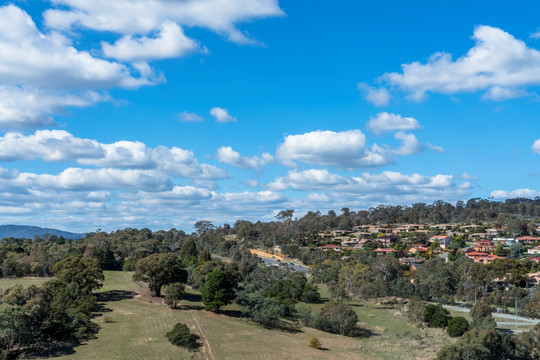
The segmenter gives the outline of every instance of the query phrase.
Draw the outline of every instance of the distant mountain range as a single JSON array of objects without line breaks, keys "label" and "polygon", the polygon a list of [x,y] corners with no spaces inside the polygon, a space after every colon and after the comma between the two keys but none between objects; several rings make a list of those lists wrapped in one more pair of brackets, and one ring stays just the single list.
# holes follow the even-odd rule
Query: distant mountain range
[{"label": "distant mountain range", "polygon": [[35,235],[41,237],[46,234],[56,235],[58,237],[62,236],[67,239],[71,239],[75,240],[83,237],[87,234],[80,234],[63,231],[56,229],[38,227],[34,226],[16,225],[0,225],[0,238],[7,238],[11,237],[16,238],[22,238],[33,239]]}]

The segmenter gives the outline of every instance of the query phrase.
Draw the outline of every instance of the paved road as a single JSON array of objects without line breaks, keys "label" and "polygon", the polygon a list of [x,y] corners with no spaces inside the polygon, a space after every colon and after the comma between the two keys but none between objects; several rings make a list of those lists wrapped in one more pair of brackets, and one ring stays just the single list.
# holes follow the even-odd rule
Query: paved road
[{"label": "paved road", "polygon": [[284,263],[278,260],[269,258],[265,258],[261,257],[260,259],[264,262],[266,266],[281,266],[286,267],[292,270],[301,272],[307,275],[310,275],[309,269],[305,266],[299,265],[292,263]]},{"label": "paved road", "polygon": [[[516,316],[511,314],[497,313],[492,313],[495,320],[499,326],[504,325],[508,326],[509,325],[515,325]],[[533,326],[540,323],[540,319],[536,319],[518,316],[518,326]],[[444,308],[451,310],[465,312],[470,312],[470,308],[464,307],[447,305],[443,305]],[[511,330],[517,332],[521,332],[521,330]],[[508,320],[513,320],[511,321],[500,321],[505,319]]]}]

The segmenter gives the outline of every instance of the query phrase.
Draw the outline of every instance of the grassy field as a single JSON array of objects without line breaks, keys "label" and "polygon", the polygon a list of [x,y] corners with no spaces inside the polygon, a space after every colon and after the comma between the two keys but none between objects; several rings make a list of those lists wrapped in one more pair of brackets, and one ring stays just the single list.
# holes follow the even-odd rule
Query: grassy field
[{"label": "grassy field", "polygon": [[[204,311],[199,292],[188,289],[188,297],[181,302],[181,309],[172,310],[163,304],[163,300],[151,297],[145,285],[132,281],[132,273],[122,272],[105,272],[106,279],[102,290],[102,310],[94,320],[100,327],[96,338],[63,352],[48,355],[67,360],[90,359],[306,359],[432,359],[439,347],[452,341],[442,330],[410,327],[400,308],[358,301],[351,303],[359,317],[361,324],[371,335],[364,338],[351,338],[325,333],[314,329],[302,327],[294,331],[271,330],[266,329],[238,316],[237,308],[233,305],[224,308],[222,315]],[[199,336],[202,346],[199,351],[191,352],[172,345],[166,340],[165,335],[177,321],[185,323]],[[17,283],[25,285],[39,284],[40,279],[0,280],[0,288],[6,288]],[[322,342],[323,350],[313,349],[307,346],[307,339],[314,335]],[[321,288],[323,300],[327,300],[327,288]],[[314,312],[319,310],[323,304],[311,305]]]}]

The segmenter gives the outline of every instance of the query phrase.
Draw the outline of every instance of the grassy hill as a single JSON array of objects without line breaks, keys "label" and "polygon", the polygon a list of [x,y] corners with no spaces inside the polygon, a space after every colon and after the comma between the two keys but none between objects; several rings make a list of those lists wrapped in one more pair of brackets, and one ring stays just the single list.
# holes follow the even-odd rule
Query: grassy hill
[{"label": "grassy hill", "polygon": [[73,233],[56,229],[22,225],[0,225],[0,238],[7,238],[11,237],[16,238],[22,238],[33,239],[36,235],[40,237],[47,234],[55,235],[58,237],[62,236],[67,239],[71,239],[73,240],[81,238],[85,236],[84,234]]},{"label": "grassy hill", "polygon": [[[295,330],[285,331],[265,328],[238,316],[238,308],[234,305],[225,306],[222,314],[214,314],[203,310],[200,293],[189,289],[186,299],[182,300],[180,309],[172,310],[163,304],[163,299],[151,297],[146,285],[132,281],[132,273],[107,271],[104,286],[101,290],[101,310],[94,320],[100,327],[96,337],[77,347],[62,349],[53,354],[45,355],[67,360],[90,359],[272,359],[431,359],[440,347],[453,341],[440,329],[420,329],[409,325],[401,308],[388,305],[380,305],[359,301],[350,302],[361,320],[361,326],[369,330],[370,335],[363,338],[351,338],[322,332],[311,328],[299,327]],[[165,335],[177,322],[187,323],[192,332],[200,335],[201,349],[194,353],[172,345],[165,339]],[[17,283],[27,286],[45,281],[41,279],[0,279],[0,288],[4,289]],[[316,336],[321,342],[324,350],[317,350],[306,346],[310,336]],[[322,288],[323,301],[328,301],[326,288]],[[315,312],[323,304],[312,305]]]}]

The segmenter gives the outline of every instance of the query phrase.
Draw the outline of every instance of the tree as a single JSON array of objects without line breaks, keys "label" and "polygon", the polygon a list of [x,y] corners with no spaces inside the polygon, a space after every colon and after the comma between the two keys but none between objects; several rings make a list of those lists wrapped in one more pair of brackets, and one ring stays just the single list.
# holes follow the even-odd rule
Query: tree
[{"label": "tree", "polygon": [[215,312],[219,312],[220,307],[230,304],[235,298],[235,289],[237,284],[234,278],[228,273],[218,269],[215,269],[207,275],[205,283],[201,290],[201,293],[203,301],[207,310],[210,310]]},{"label": "tree", "polygon": [[513,258],[519,258],[526,250],[525,246],[523,244],[519,243],[515,243],[510,246],[510,253]]},{"label": "tree", "polygon": [[56,279],[67,284],[77,284],[80,290],[89,294],[94,290],[102,287],[102,281],[104,281],[104,276],[97,259],[88,259],[79,255],[80,256],[70,256],[66,257],[61,261],[55,264],[52,269],[55,275]]},{"label": "tree", "polygon": [[29,320],[21,307],[7,304],[0,304],[0,349],[4,349],[9,351],[12,350],[15,345],[24,345],[25,337],[30,333],[29,324]]},{"label": "tree", "polygon": [[198,340],[200,337],[194,334],[191,334],[189,329],[186,324],[181,323],[177,323],[170,332],[166,333],[166,338],[173,344],[182,347],[186,347],[190,349],[194,349],[199,347]]},{"label": "tree", "polygon": [[467,320],[463,317],[458,316],[451,318],[448,322],[447,331],[450,337],[459,337],[469,330],[469,324]]},{"label": "tree", "polygon": [[342,335],[353,336],[357,335],[357,329],[358,317],[355,311],[348,305],[340,304],[330,301],[320,310],[319,316],[315,321],[315,326],[321,330]]},{"label": "tree", "polygon": [[497,245],[495,252],[495,255],[500,256],[505,256],[505,253],[503,245],[500,241]]},{"label": "tree", "polygon": [[165,289],[165,296],[164,300],[167,305],[172,308],[176,308],[177,305],[179,301],[180,300],[184,297],[185,293],[185,285],[182,283],[173,283],[168,285],[167,285]]},{"label": "tree", "polygon": [[473,307],[470,312],[470,315],[472,319],[471,327],[476,327],[480,329],[486,329],[490,327],[495,327],[496,323],[491,313],[491,308],[486,304],[482,301],[478,301]]},{"label": "tree", "polygon": [[208,220],[200,220],[195,223],[194,226],[198,234],[201,235],[204,233],[215,229],[215,226]]},{"label": "tree", "polygon": [[425,321],[426,307],[425,303],[417,297],[414,297],[409,300],[407,307],[407,315],[410,321],[413,323],[421,324]]},{"label": "tree", "polygon": [[203,249],[199,255],[199,263],[204,263],[210,261],[211,261],[211,254],[209,250],[207,249]]},{"label": "tree", "polygon": [[185,283],[187,279],[187,272],[182,267],[181,259],[173,254],[168,253],[164,254],[152,254],[138,261],[136,265],[136,270],[133,279],[149,283],[149,289],[155,293],[155,296],[161,296],[161,287],[175,282]]},{"label": "tree", "polygon": [[425,320],[429,327],[434,327],[443,328],[447,327],[449,319],[451,318],[450,313],[440,305],[429,304],[426,308]]}]

